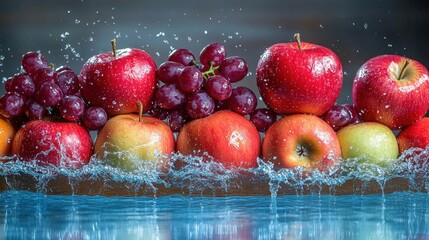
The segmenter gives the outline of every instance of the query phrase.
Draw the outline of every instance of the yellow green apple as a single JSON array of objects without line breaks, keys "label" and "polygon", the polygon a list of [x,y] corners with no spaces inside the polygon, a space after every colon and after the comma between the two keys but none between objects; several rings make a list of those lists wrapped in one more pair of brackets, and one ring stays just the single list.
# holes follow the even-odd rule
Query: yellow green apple
[{"label": "yellow green apple", "polygon": [[108,120],[105,125],[98,134],[94,146],[94,150],[98,158],[105,161],[110,165],[120,168],[127,171],[132,171],[141,167],[152,168],[159,163],[159,167],[164,167],[165,156],[174,151],[175,146],[174,135],[168,126],[162,121],[156,118],[145,116],[140,116],[136,114],[126,114],[122,115],[118,115]]},{"label": "yellow green apple", "polygon": [[395,136],[391,129],[382,124],[374,122],[366,122],[358,124],[350,125],[342,129],[337,133],[341,148],[342,156],[345,161],[352,158],[357,158],[359,163],[363,163],[376,164],[380,166],[386,166],[390,163],[395,161],[399,155],[398,144]]}]

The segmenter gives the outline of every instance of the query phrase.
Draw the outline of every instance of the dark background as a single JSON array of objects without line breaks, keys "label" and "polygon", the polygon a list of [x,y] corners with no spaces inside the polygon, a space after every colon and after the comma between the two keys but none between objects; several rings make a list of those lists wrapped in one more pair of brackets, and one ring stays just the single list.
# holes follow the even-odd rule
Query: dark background
[{"label": "dark background", "polygon": [[201,49],[209,43],[217,41],[225,44],[228,56],[237,55],[243,56],[248,62],[250,74],[240,83],[254,89],[258,96],[255,80],[255,68],[259,57],[266,48],[275,43],[292,41],[294,32],[300,32],[303,40],[328,47],[338,54],[342,62],[345,75],[343,89],[338,103],[351,102],[351,85],[355,74],[360,65],[370,58],[383,54],[395,54],[404,55],[419,61],[429,67],[429,7],[425,0],[414,1],[392,0],[301,0],[287,1],[283,0],[265,1],[192,1],[188,0],[172,1],[131,1],[107,0],[103,1],[75,0],[60,1],[48,0],[44,1],[18,0],[16,1],[0,1],[0,75],[4,80],[20,70],[21,55],[29,51],[40,50],[46,58],[57,66],[68,65],[78,72],[85,61],[90,57],[101,52],[110,51],[110,39],[117,38],[118,48],[133,47],[143,48],[150,53],[158,64],[166,60],[173,48],[188,48],[197,56]]}]

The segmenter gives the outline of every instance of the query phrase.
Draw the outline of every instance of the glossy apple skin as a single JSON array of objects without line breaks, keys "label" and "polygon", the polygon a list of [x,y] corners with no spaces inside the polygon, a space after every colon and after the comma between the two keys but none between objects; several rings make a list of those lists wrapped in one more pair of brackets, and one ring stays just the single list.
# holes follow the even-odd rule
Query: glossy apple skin
[{"label": "glossy apple skin", "polygon": [[157,81],[156,76],[156,64],[149,54],[142,50],[133,48],[122,49],[117,50],[117,56],[114,58],[111,52],[102,53],[92,57],[84,64],[81,71],[81,75],[83,80],[82,95],[85,100],[92,106],[102,107],[109,115],[116,115],[135,112],[139,111],[136,106],[137,101],[142,101],[144,111],[150,110],[151,100],[154,94]]},{"label": "glossy apple skin", "polygon": [[272,110],[281,115],[300,113],[307,113],[319,116],[323,114],[333,105],[340,93],[343,80],[343,74],[341,62],[336,54],[329,49],[318,45],[302,42],[302,49],[300,50],[295,42],[289,43],[279,43],[270,47],[262,54],[257,65],[257,85],[264,101]]},{"label": "glossy apple skin", "polygon": [[384,166],[390,162],[395,161],[399,155],[398,144],[395,136],[391,129],[384,125],[376,122],[365,122],[347,126],[343,129],[339,130],[337,134],[339,139],[342,152],[342,156],[344,160],[352,158],[362,158],[358,161]]},{"label": "glossy apple skin", "polygon": [[[329,167],[338,164],[341,157],[341,152],[339,142],[335,131],[325,122],[317,116],[304,114],[297,114],[284,117],[272,125],[267,131],[262,144],[262,155],[264,160],[272,162],[276,169],[285,168],[294,168],[300,166],[310,169],[318,169],[322,171],[328,170]],[[300,149],[304,148],[306,152],[305,156],[300,155]]]},{"label": "glossy apple skin", "polygon": [[228,110],[222,110],[204,118],[194,120],[186,124],[179,133],[177,141],[177,151],[184,155],[190,155],[203,156],[204,151],[212,156],[214,161],[221,163],[225,168],[234,168],[238,167],[245,168],[252,168],[257,166],[257,158],[260,153],[260,136],[255,126],[243,116]]},{"label": "glossy apple skin", "polygon": [[94,151],[99,159],[103,160],[114,167],[118,167],[127,171],[131,171],[136,169],[141,166],[142,161],[149,161],[163,165],[163,161],[167,160],[161,155],[167,155],[173,152],[175,147],[174,135],[168,126],[162,121],[156,118],[145,116],[142,117],[140,123],[138,115],[134,114],[126,114],[116,116],[108,120],[105,125],[98,134],[94,146]]},{"label": "glossy apple skin", "polygon": [[426,117],[421,119],[417,122],[401,131],[398,135],[397,138],[398,141],[400,154],[407,150],[411,148],[415,148],[424,149],[429,145],[429,118]]},{"label": "glossy apple skin", "polygon": [[[392,129],[399,129],[408,126],[422,118],[429,108],[429,77],[427,69],[417,61],[397,55],[382,55],[369,60],[361,66],[356,75],[353,85],[353,100],[360,119],[367,122],[378,122],[383,124]],[[395,76],[400,68],[407,61],[409,62],[408,66],[404,72],[404,77],[399,81]]]},{"label": "glossy apple skin", "polygon": [[46,165],[51,164],[55,166],[62,166],[70,168],[79,168],[89,163],[92,152],[92,141],[88,131],[78,124],[69,122],[58,122],[43,120],[33,120],[22,126],[17,132],[13,140],[12,149],[12,154],[19,156],[21,160],[26,161],[39,160],[40,165]]}]

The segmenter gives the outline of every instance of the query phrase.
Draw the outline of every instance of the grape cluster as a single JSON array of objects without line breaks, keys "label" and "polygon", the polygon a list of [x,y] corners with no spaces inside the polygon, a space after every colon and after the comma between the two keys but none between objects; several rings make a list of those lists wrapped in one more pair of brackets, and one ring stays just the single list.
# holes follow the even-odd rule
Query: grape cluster
[{"label": "grape cluster", "polygon": [[0,99],[0,114],[14,122],[18,122],[22,124],[30,120],[42,119],[46,116],[59,117],[64,121],[77,122],[81,122],[88,130],[95,130],[101,128],[107,120],[107,115],[103,108],[98,107],[94,107],[86,109],[86,105],[80,94],[82,83],[81,78],[68,67],[64,66],[54,69],[54,65],[48,65],[47,59],[38,52],[30,52],[22,56],[22,71],[6,80],[5,85],[6,92]]},{"label": "grape cluster", "polygon": [[[151,112],[153,116],[166,121],[172,130],[178,132],[185,123],[190,120],[206,117],[218,110],[229,109],[240,114],[245,115],[253,113],[257,106],[257,100],[256,96],[252,90],[243,86],[234,87],[233,84],[244,79],[248,72],[248,66],[246,62],[242,57],[236,56],[227,57],[225,48],[222,44],[214,42],[204,47],[199,54],[199,62],[197,62],[193,53],[187,49],[178,49],[174,51],[169,55],[168,60],[159,65],[157,71],[157,75],[161,85],[155,95],[153,108]],[[268,117],[264,115],[257,128],[260,130],[265,128],[263,123],[265,119],[274,119],[270,110]],[[260,114],[253,117],[257,119],[261,118]]]}]

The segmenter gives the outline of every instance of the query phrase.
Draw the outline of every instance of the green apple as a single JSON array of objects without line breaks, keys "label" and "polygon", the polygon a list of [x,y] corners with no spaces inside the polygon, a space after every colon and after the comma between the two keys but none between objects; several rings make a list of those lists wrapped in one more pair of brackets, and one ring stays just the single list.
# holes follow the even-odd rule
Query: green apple
[{"label": "green apple", "polygon": [[337,133],[340,144],[343,159],[346,161],[352,158],[357,158],[359,163],[363,163],[376,164],[382,167],[388,166],[388,165],[396,160],[399,154],[398,145],[395,135],[388,127],[382,124],[374,122],[366,122],[357,124],[350,125],[342,129]]}]

